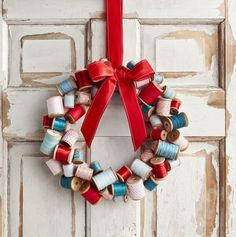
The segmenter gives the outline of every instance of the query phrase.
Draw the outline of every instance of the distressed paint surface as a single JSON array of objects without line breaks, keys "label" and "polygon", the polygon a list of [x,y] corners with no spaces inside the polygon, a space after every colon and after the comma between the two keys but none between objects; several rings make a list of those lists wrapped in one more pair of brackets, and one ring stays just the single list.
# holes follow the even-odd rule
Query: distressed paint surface
[{"label": "distressed paint surface", "polygon": [[[158,66],[167,80],[167,84],[178,87],[178,97],[184,101],[182,109],[188,113],[191,124],[189,128],[182,131],[194,141],[183,156],[183,164],[170,175],[167,180],[160,185],[157,192],[148,193],[146,199],[140,202],[120,203],[103,203],[93,208],[85,207],[82,199],[77,195],[72,195],[55,186],[55,180],[43,165],[43,160],[38,151],[38,145],[32,141],[42,139],[41,116],[46,110],[46,98],[55,94],[55,90],[42,87],[51,87],[68,76],[73,70],[83,68],[85,63],[103,57],[105,50],[105,29],[103,0],[95,1],[73,1],[66,2],[51,0],[28,1],[4,0],[3,16],[9,25],[4,34],[4,45],[1,57],[1,84],[4,88],[1,98],[3,99],[4,150],[4,162],[0,157],[0,181],[4,179],[4,197],[0,188],[0,212],[2,207],[5,216],[0,216],[0,232],[5,223],[4,232],[11,236],[51,236],[51,228],[56,229],[55,221],[51,224],[45,220],[56,218],[59,224],[65,226],[61,232],[54,233],[58,236],[105,236],[152,236],[207,236],[225,236],[225,224],[227,236],[235,236],[236,232],[235,223],[236,203],[234,194],[236,181],[234,151],[236,135],[234,103],[235,99],[235,47],[236,28],[234,12],[236,0],[228,0],[225,28],[227,32],[226,62],[224,66],[224,27],[225,7],[223,0],[194,1],[178,0],[164,1],[144,0],[132,1],[124,0],[124,62],[146,58],[159,70]],[[102,119],[88,159],[92,160],[99,159],[104,167],[111,165],[116,168],[125,163],[129,163],[134,156],[127,122],[119,96],[115,95]],[[62,41],[62,47],[69,48],[69,56],[63,58],[64,50],[58,52],[58,58],[46,65],[36,57],[42,52],[37,49],[46,45],[46,50],[52,40]],[[175,53],[176,48],[182,48],[183,54],[185,49],[180,41],[186,43],[190,49],[188,53],[189,62],[182,60],[180,53]],[[178,63],[173,70],[171,54],[175,54]],[[172,51],[167,53],[165,43],[171,41]],[[224,75],[225,65],[227,66],[226,75],[226,94],[224,90]],[[32,232],[41,225],[46,226],[38,233]],[[36,203],[32,203],[32,194],[41,209],[35,209]],[[226,157],[224,153],[224,138],[226,134]],[[32,223],[37,216],[46,217]],[[24,47],[28,43],[37,47]],[[61,202],[69,203],[58,208]],[[47,198],[49,194],[49,203],[42,201]],[[9,65],[5,62],[9,53]],[[82,121],[73,127],[79,128]],[[224,174],[227,170],[227,184]],[[53,210],[53,214],[49,213],[50,206]],[[52,48],[53,54],[57,50]],[[166,42],[160,45],[159,41]]]}]

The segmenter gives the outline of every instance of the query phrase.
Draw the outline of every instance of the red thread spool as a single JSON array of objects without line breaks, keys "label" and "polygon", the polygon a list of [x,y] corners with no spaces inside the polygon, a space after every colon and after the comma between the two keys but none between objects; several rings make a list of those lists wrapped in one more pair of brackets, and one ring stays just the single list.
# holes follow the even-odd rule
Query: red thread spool
[{"label": "red thread spool", "polygon": [[126,166],[122,166],[117,172],[117,175],[122,182],[126,182],[128,178],[132,175],[132,171]]},{"label": "red thread spool", "polygon": [[53,159],[58,161],[62,163],[63,164],[68,164],[72,162],[73,157],[74,149],[70,148],[71,147],[66,147],[61,145],[57,145],[55,148],[53,156]]},{"label": "red thread spool", "polygon": [[163,129],[157,128],[153,128],[150,133],[150,136],[152,140],[164,140],[162,141],[166,140],[167,136],[167,132]]},{"label": "red thread spool", "polygon": [[168,173],[167,169],[165,165],[165,158],[152,158],[150,162],[153,168],[153,173],[156,179],[157,178],[162,178],[166,177]]},{"label": "red thread spool", "polygon": [[139,92],[139,98],[143,103],[147,105],[151,105],[163,92],[163,90],[153,81],[151,82]]},{"label": "red thread spool", "polygon": [[42,123],[44,128],[51,128],[53,120],[53,118],[51,118],[47,115],[43,115],[43,119]]},{"label": "red thread spool", "polygon": [[176,98],[174,98],[173,100],[172,98],[171,104],[170,113],[174,115],[178,114],[179,108],[181,104],[181,100],[180,100]]},{"label": "red thread spool", "polygon": [[75,106],[75,107],[68,110],[65,116],[69,121],[69,122],[73,124],[80,118],[85,114],[85,110],[84,107],[79,104],[78,104],[76,105]]},{"label": "red thread spool", "polygon": [[79,191],[80,191],[81,194],[85,199],[86,200],[91,204],[93,205],[98,203],[101,199],[102,201],[102,197],[97,190],[92,187],[89,182],[85,182],[81,187]]},{"label": "red thread spool", "polygon": [[76,82],[78,89],[81,90],[92,87],[92,83],[89,76],[87,69],[82,70],[78,71],[75,74]]},{"label": "red thread spool", "polygon": [[167,159],[166,158],[164,162],[165,164],[166,170],[169,172],[171,169],[170,163],[169,163]]}]

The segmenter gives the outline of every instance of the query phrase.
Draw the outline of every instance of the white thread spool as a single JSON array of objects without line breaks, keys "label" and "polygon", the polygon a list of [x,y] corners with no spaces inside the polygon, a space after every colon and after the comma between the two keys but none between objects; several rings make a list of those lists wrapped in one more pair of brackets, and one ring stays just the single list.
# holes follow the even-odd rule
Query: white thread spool
[{"label": "white thread spool", "polygon": [[54,176],[61,174],[62,174],[63,170],[62,169],[61,163],[60,162],[53,159],[51,159],[45,162],[47,166],[51,172]]},{"label": "white thread spool", "polygon": [[63,170],[65,178],[66,177],[70,177],[74,176],[74,168],[72,163],[70,164],[63,165]]},{"label": "white thread spool", "polygon": [[141,178],[145,180],[150,176],[152,171],[152,167],[151,167],[139,159],[135,159],[131,165],[131,167],[130,167],[133,172],[137,175],[141,177]]},{"label": "white thread spool", "polygon": [[100,191],[106,187],[110,185],[118,180],[118,178],[116,174],[112,168],[111,167],[106,170],[96,175],[92,178],[94,183],[99,191]]},{"label": "white thread spool", "polygon": [[143,153],[142,153],[140,158],[141,158],[142,161],[146,163],[147,162],[154,157],[154,152],[150,149],[145,149]]},{"label": "white thread spool", "polygon": [[52,118],[54,117],[63,116],[64,114],[63,98],[60,96],[54,96],[48,99],[47,100],[47,106],[48,112],[48,116]]},{"label": "white thread spool", "polygon": [[143,182],[143,180],[139,177],[135,176],[131,176],[127,181],[128,193],[131,199],[136,200],[140,200],[145,197],[145,188]]},{"label": "white thread spool", "polygon": [[147,80],[135,81],[134,82],[134,83],[137,89],[140,89],[146,86],[150,83],[151,80],[149,79],[145,79]]},{"label": "white thread spool", "polygon": [[156,114],[160,116],[169,116],[170,112],[171,103],[171,99],[162,98],[160,97],[157,102],[156,107]]},{"label": "white thread spool", "polygon": [[174,130],[174,131],[169,132],[167,138],[168,141],[179,146],[180,147],[180,151],[183,151],[187,149],[189,144],[188,140],[183,136],[181,134],[178,130]]},{"label": "white thread spool", "polygon": [[83,164],[78,165],[78,167],[76,171],[75,176],[82,178],[82,179],[90,181],[92,177],[93,173],[93,169],[89,168],[88,166],[83,163]]},{"label": "white thread spool", "polygon": [[163,125],[161,120],[160,117],[154,114],[150,116],[149,120],[153,128],[155,127],[156,128],[162,127],[162,125]]},{"label": "white thread spool", "polygon": [[113,198],[113,196],[110,192],[108,188],[106,188],[104,189],[99,192],[103,197],[104,199],[108,200],[112,200]]},{"label": "white thread spool", "polygon": [[69,92],[71,93],[65,94],[64,99],[64,104],[65,108],[74,108],[75,102],[75,96],[74,92]]},{"label": "white thread spool", "polygon": [[79,134],[74,130],[71,129],[67,131],[64,135],[61,140],[62,143],[66,145],[71,147],[75,144],[79,137]]},{"label": "white thread spool", "polygon": [[179,159],[175,159],[177,160],[168,160],[168,162],[171,168],[171,170],[181,165],[181,160]]},{"label": "white thread spool", "polygon": [[76,94],[76,104],[80,104],[89,105],[91,102],[91,94],[85,91],[77,91]]}]

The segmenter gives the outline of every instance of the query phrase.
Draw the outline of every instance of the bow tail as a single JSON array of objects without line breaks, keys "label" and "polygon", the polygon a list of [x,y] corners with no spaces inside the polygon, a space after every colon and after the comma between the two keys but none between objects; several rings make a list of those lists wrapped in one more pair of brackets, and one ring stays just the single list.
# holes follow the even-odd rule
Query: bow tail
[{"label": "bow tail", "polygon": [[123,80],[119,80],[118,82],[118,86],[125,110],[128,121],[132,139],[133,144],[135,152],[138,149],[145,139],[147,135],[146,130],[144,119],[140,107],[138,103],[137,97],[134,85],[131,83],[127,81]]},{"label": "bow tail", "polygon": [[111,77],[106,80],[103,83],[97,92],[89,109],[84,120],[81,130],[82,133],[88,146],[90,147],[96,132],[98,125],[103,114],[114,92],[116,85],[116,79],[113,77]]}]

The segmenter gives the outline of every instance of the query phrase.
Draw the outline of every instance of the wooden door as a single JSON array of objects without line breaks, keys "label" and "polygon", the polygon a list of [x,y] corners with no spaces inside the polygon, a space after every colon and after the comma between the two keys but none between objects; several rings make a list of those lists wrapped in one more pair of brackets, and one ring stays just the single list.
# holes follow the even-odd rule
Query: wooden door
[{"label": "wooden door", "polygon": [[[3,236],[36,237],[64,236],[113,237],[128,236],[149,237],[155,236],[162,237],[170,236],[183,237],[236,236],[236,201],[235,196],[236,184],[236,157],[235,153],[236,135],[236,63],[236,33],[235,0],[165,0],[124,0],[124,63],[130,60],[148,59],[155,69],[164,75],[168,84],[176,88],[179,96],[183,101],[183,110],[187,112],[190,118],[190,126],[183,131],[191,142],[189,149],[181,155],[182,166],[171,173],[166,181],[159,186],[156,192],[148,193],[144,201],[138,202],[131,201],[125,204],[120,200],[113,202],[104,202],[95,207],[89,207],[78,194],[65,191],[57,185],[57,178],[52,177],[44,164],[45,158],[39,153],[39,146],[43,133],[41,126],[41,115],[46,109],[45,99],[55,94],[54,85],[63,79],[74,70],[83,68],[85,64],[104,56],[105,48],[105,29],[103,0],[73,0],[69,1],[47,0],[2,0],[1,41],[0,49],[1,55],[0,73],[2,123],[0,169],[0,229]],[[116,94],[104,115],[91,148],[87,153],[87,160],[99,159],[104,167],[112,165],[115,169],[125,162],[129,163],[134,156],[129,131],[118,93]]]}]

